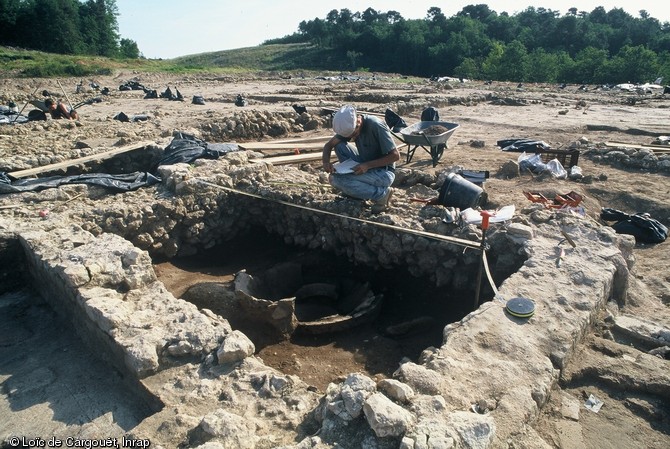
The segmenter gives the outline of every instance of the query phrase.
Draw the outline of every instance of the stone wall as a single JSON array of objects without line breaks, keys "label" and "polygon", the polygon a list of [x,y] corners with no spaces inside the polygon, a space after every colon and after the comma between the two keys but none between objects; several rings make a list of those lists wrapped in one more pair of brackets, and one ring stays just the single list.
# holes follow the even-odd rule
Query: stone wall
[{"label": "stone wall", "polygon": [[133,246],[127,240],[112,234],[105,234],[95,237],[77,226],[72,225],[62,229],[27,231],[18,235],[24,249],[29,268],[31,284],[50,304],[54,309],[70,322],[82,338],[103,354],[108,354],[107,358],[117,369],[138,379],[179,363],[199,361],[217,348],[231,329],[224,319],[211,313],[201,312],[192,304],[173,297],[156,278],[149,254]]},{"label": "stone wall", "polygon": [[[196,162],[195,166],[180,164],[160,167],[163,186],[172,194],[134,202],[124,198],[123,203],[109,204],[87,214],[84,228],[94,233],[109,232],[122,236],[154,256],[170,257],[190,255],[220,245],[253,228],[261,228],[290,244],[347,256],[353,262],[372,267],[405,267],[415,276],[427,276],[438,286],[450,286],[457,290],[473,289],[480,260],[480,252],[476,249],[465,250],[463,245],[447,240],[453,238],[478,247],[482,232],[473,226],[447,228],[441,225],[440,216],[412,217],[371,217],[367,207],[359,201],[344,201],[325,184],[316,185],[314,193],[301,189],[301,185],[315,186],[314,174],[294,168],[278,168],[261,162],[249,163],[250,152],[230,153],[221,160]],[[520,249],[520,241],[503,228],[489,234],[490,252],[488,256],[495,280],[500,282],[522,264],[525,256]],[[141,203],[139,208],[128,204]],[[286,185],[299,186],[292,189]]]}]

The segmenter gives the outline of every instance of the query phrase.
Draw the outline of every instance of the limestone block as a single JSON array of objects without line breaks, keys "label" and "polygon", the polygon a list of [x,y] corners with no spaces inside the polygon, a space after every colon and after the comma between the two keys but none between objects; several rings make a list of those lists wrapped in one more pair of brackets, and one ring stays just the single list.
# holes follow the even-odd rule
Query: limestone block
[{"label": "limestone block", "polygon": [[429,369],[424,366],[415,364],[416,363],[408,362],[401,365],[399,369],[394,373],[394,377],[404,382],[409,385],[415,390],[421,393],[431,395],[439,394],[442,391],[443,381],[442,377],[435,371]]},{"label": "limestone block", "polygon": [[114,329],[124,326],[128,321],[128,317],[132,313],[124,302],[121,295],[117,292],[113,290],[98,287],[91,289],[80,290],[79,296],[83,303],[84,310],[98,328],[108,334]]},{"label": "limestone block", "polygon": [[91,279],[90,274],[86,267],[81,264],[72,264],[65,267],[63,271],[63,275],[67,278],[74,287],[80,287],[84,286],[89,283]]},{"label": "limestone block", "polygon": [[346,407],[343,400],[338,400],[334,401],[327,402],[326,409],[327,411],[332,414],[347,422],[352,420],[353,418],[346,409]]},{"label": "limestone block", "polygon": [[125,359],[126,365],[131,371],[137,374],[140,378],[157,371],[159,366],[158,356],[155,343],[152,339],[146,339],[141,336],[139,336],[129,342],[125,343],[122,340],[120,343],[125,346],[126,355]]},{"label": "limestone block", "polygon": [[371,393],[364,390],[355,390],[346,384],[342,389],[341,394],[344,406],[347,412],[352,418],[356,418],[361,415],[364,403],[367,398]]},{"label": "limestone block", "polygon": [[415,441],[413,449],[431,449],[435,448],[448,449],[454,447],[454,437],[450,434],[453,430],[449,428],[445,422],[439,419],[440,415],[432,415],[433,417],[422,419],[417,423],[414,429],[409,436]]},{"label": "limestone block", "polygon": [[219,409],[214,412],[204,416],[199,426],[207,434],[215,437],[222,446],[227,448],[254,449],[258,438],[255,434],[256,426],[253,420],[248,417],[243,417],[227,411],[223,409]]},{"label": "limestone block", "polygon": [[655,323],[629,315],[621,315],[614,318],[614,323],[615,329],[629,336],[646,343],[658,346],[664,346],[670,344],[670,329],[665,328]]},{"label": "limestone block", "polygon": [[483,415],[466,412],[454,412],[449,417],[449,424],[458,434],[464,443],[464,446],[473,449],[485,449],[489,448],[495,436],[496,428],[494,421],[489,415]]},{"label": "limestone block", "polygon": [[238,330],[234,330],[230,334],[226,336],[223,342],[217,352],[217,357],[219,364],[234,363],[241,361],[250,356],[255,352],[255,346],[247,336]]},{"label": "limestone block", "polygon": [[368,423],[377,437],[398,437],[403,435],[413,424],[414,418],[411,413],[393,402],[381,393],[373,393],[366,401],[363,410]]},{"label": "limestone block", "polygon": [[360,373],[353,373],[348,375],[344,382],[344,386],[350,387],[353,391],[365,391],[371,393],[375,391],[376,387],[375,383],[372,379],[367,376]]},{"label": "limestone block", "polygon": [[498,175],[503,178],[506,179],[518,177],[520,174],[520,170],[518,162],[511,160],[501,166],[498,172]]},{"label": "limestone block", "polygon": [[407,403],[413,398],[415,394],[412,388],[408,385],[395,379],[383,379],[378,383],[378,388],[393,400],[402,403]]},{"label": "limestone block", "polygon": [[511,223],[507,228],[508,233],[512,236],[519,237],[527,239],[533,239],[534,235],[532,227],[518,223]]}]

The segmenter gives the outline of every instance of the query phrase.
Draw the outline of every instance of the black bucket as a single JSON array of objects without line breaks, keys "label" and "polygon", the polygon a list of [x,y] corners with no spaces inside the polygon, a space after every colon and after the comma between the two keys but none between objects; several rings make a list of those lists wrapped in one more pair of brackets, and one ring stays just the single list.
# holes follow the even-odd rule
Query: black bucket
[{"label": "black bucket", "polygon": [[474,183],[467,180],[461,176],[455,173],[450,173],[440,189],[438,199],[439,204],[449,207],[455,207],[463,210],[469,208],[476,208],[481,204],[483,189]]}]

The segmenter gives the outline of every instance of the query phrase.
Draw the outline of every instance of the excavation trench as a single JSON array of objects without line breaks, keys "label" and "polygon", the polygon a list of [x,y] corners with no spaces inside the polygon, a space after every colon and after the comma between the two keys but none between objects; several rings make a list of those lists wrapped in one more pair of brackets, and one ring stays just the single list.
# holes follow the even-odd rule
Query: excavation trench
[{"label": "excavation trench", "polygon": [[[403,359],[418,361],[423,349],[442,346],[444,326],[459,320],[474,308],[481,257],[478,242],[412,230],[302,205],[201,182],[216,195],[225,196],[225,203],[218,203],[219,210],[207,213],[236,230],[235,237],[188,258],[175,257],[156,264],[158,277],[174,295],[221,315],[253,341],[258,355],[269,365],[287,374],[295,374],[323,391],[329,383],[351,372],[363,372],[371,376],[391,377]],[[523,264],[524,256],[503,231],[490,235],[489,262],[495,281],[499,284]],[[212,226],[210,235],[200,232],[199,241],[220,241],[222,230]],[[483,277],[480,303],[492,299],[493,290]],[[239,211],[239,216],[222,218],[231,211]],[[305,299],[305,292],[318,292]]]},{"label": "excavation trench", "polygon": [[[113,365],[109,355],[88,328],[86,318],[73,313],[60,293],[34,288],[39,282],[36,272],[30,269],[18,240],[0,238],[0,346],[0,417],[0,434],[13,434],[23,436],[52,436],[63,438],[88,434],[92,431],[118,439],[162,407],[160,401],[139,384],[134,374]],[[25,435],[24,429],[41,429],[39,434]]]},{"label": "excavation trench", "polygon": [[[281,236],[267,231],[268,223],[247,221],[245,228],[224,244],[181,257],[154,257],[153,265],[156,276],[174,296],[190,302],[202,310],[209,309],[249,337],[256,346],[256,355],[268,365],[285,374],[295,375],[322,392],[330,383],[340,381],[352,372],[362,372],[376,379],[390,378],[404,360],[418,362],[423,350],[442,345],[444,327],[472,312],[477,265],[470,263],[467,270],[459,269],[459,289],[452,282],[438,287],[429,275],[415,276],[404,266],[393,264],[390,268],[362,263],[347,256],[348,249],[341,245],[339,254],[289,243]],[[59,281],[61,268],[45,268],[42,255],[31,253],[31,245],[12,236],[4,238],[2,249],[3,270],[0,303],[12,325],[3,332],[3,351],[38,354],[46,360],[38,366],[23,357],[3,357],[4,406],[11,419],[8,425],[28,429],[39,414],[52,432],[85,432],[85,425],[105,423],[111,436],[120,436],[160,410],[164,404],[138,378],[138,373],[128,369],[126,357],[119,353],[118,343],[107,339],[79,306],[81,292],[71,291]],[[247,299],[274,302],[293,299],[293,323],[281,324],[249,302],[241,306],[240,297],[246,295]],[[314,228],[326,227],[332,217],[311,212],[302,236],[294,229],[290,240],[295,242],[314,234]],[[247,212],[264,204],[269,210],[256,210],[253,217],[274,217],[277,208],[275,203],[250,199],[248,204],[234,209]],[[32,371],[46,375],[47,382],[24,387],[20,378],[30,378]],[[84,263],[90,277],[89,254],[65,257],[66,264]],[[89,238],[66,238],[77,250]],[[127,284],[112,286],[118,293],[126,294]],[[462,262],[444,260],[439,265],[456,267]],[[488,259],[496,261],[499,257],[492,250]],[[482,300],[490,299],[492,293],[486,290]],[[467,256],[479,260],[470,248]],[[361,242],[362,236],[351,235],[354,241]],[[369,236],[370,229],[362,226],[361,231]],[[53,415],[43,413],[45,408],[52,408]],[[61,361],[66,360],[68,369],[64,372]],[[383,226],[375,232],[390,233]],[[101,246],[101,254],[113,254]],[[82,428],[72,427],[74,421],[81,423]],[[464,255],[463,247],[453,253]],[[82,376],[94,381],[83,383]],[[246,276],[247,284],[238,283]],[[86,407],[79,404],[83,396]],[[368,307],[358,308],[367,301]]]},{"label": "excavation trench", "polygon": [[[437,287],[426,277],[413,276],[403,267],[387,269],[357,265],[341,256],[286,244],[279,238],[260,229],[256,229],[239,236],[228,244],[193,256],[156,262],[155,269],[159,278],[174,295],[191,302],[202,309],[209,309],[227,319],[234,329],[241,330],[254,342],[258,355],[269,365],[287,374],[294,374],[323,391],[328,384],[351,372],[363,372],[371,376],[390,377],[404,357],[416,361],[424,348],[441,346],[443,326],[460,319],[472,310],[472,290],[456,291],[449,287]],[[284,313],[275,320],[268,308],[278,301],[291,302],[295,303],[286,308],[293,318]],[[253,278],[255,285],[240,294],[235,285],[240,276]],[[352,311],[366,298],[374,298],[368,308],[360,308],[358,317]]]},{"label": "excavation trench", "polygon": [[[320,425],[306,418],[324,395],[357,371],[371,378],[404,382],[425,398],[443,396],[442,402],[496,407],[489,416],[457,411],[488,425],[505,411],[520,421],[545,403],[558,369],[568,361],[574,342],[579,340],[605,302],[625,292],[626,262],[615,245],[627,246],[613,234],[566,216],[556,222],[497,224],[487,232],[487,261],[494,281],[504,299],[522,295],[536,301],[539,318],[519,319],[505,313],[484,280],[479,310],[473,308],[481,260],[476,227],[451,228],[454,236],[424,231],[441,219],[426,208],[419,212],[427,226],[399,216],[372,217],[360,202],[267,187],[270,183],[250,184],[249,179],[270,181],[277,173],[263,164],[244,164],[243,155],[230,155],[229,171],[218,175],[216,161],[206,184],[197,178],[198,167],[175,167],[163,173],[162,189],[125,195],[123,205],[135,200],[134,205],[82,211],[82,225],[63,226],[54,218],[37,222],[32,229],[16,228],[10,236],[24,260],[2,264],[16,270],[2,275],[7,282],[26,274],[10,293],[29,283],[50,306],[125,379],[136,385],[112,387],[135,394],[148,406],[136,414],[141,421],[133,430],[139,435],[150,433],[174,441],[205,427],[173,413],[185,407],[191,417],[235,408],[240,417],[252,402],[266,412],[255,417],[263,426],[259,433],[272,435],[290,419],[287,433],[314,434]],[[353,314],[366,299],[380,296],[381,303],[362,314],[363,320],[328,321],[325,333],[303,324]],[[509,367],[504,376],[522,376],[521,389],[485,381],[492,371]],[[557,225],[568,232],[578,245],[567,249],[564,264],[557,271],[556,250],[561,243]],[[270,313],[272,304],[289,300],[292,315]],[[326,394],[327,410],[337,410],[338,397]],[[300,170],[278,175],[303,180]],[[116,420],[121,432],[134,425]],[[467,246],[456,241],[468,237]],[[428,408],[416,415],[429,416]],[[601,261],[589,266],[584,260]]]}]

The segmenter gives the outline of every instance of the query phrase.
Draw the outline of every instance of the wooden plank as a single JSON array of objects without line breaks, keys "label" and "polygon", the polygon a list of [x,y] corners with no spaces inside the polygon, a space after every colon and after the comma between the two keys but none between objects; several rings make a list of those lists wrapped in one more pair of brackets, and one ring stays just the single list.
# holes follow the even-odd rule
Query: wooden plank
[{"label": "wooden plank", "polygon": [[[304,153],[296,155],[288,155],[282,156],[268,157],[261,159],[254,159],[250,162],[259,162],[266,161],[272,163],[276,165],[296,163],[306,162],[313,161],[321,161],[322,157],[322,152],[312,152],[308,153]],[[337,160],[336,154],[333,151],[331,154],[331,161]],[[401,146],[400,146],[395,147],[400,150]]]},{"label": "wooden plank", "polygon": [[613,147],[641,148],[658,149],[670,150],[670,145],[642,144],[644,145],[626,143],[614,141],[610,141],[605,143],[606,146]]},{"label": "wooden plank", "polygon": [[622,147],[636,149],[646,149],[650,150],[655,154],[670,154],[670,146],[656,145],[648,144],[650,145],[643,145],[629,144],[621,142],[606,142],[605,145],[611,148]]},{"label": "wooden plank", "polygon": [[284,143],[262,142],[253,142],[251,143],[246,143],[238,144],[239,148],[246,150],[270,150],[274,149],[281,150],[308,149],[322,149],[325,143],[326,142],[302,143]]},{"label": "wooden plank", "polygon": [[156,143],[153,141],[144,141],[87,156],[76,159],[61,162],[53,164],[29,169],[21,170],[9,173],[12,177],[17,178],[26,177],[67,168],[72,166],[94,161],[101,161],[123,153],[139,149]]},{"label": "wooden plank", "polygon": [[[250,162],[267,162],[271,163],[275,165],[279,165],[297,163],[315,161],[321,161],[322,157],[322,152],[316,152],[312,153],[308,153],[296,155],[270,157],[259,159],[254,159]],[[335,154],[331,154],[331,160],[336,160]]]},{"label": "wooden plank", "polygon": [[[357,108],[356,112],[361,114],[368,115],[372,115],[380,117],[385,117],[385,114],[381,113],[371,112],[373,111],[358,110]],[[339,109],[340,108],[335,109],[327,108],[322,108],[321,111],[321,115],[327,115],[336,113]]]},{"label": "wooden plank", "polygon": [[271,143],[295,143],[320,142],[324,143],[328,141],[332,138],[332,134],[327,136],[316,136],[304,138],[294,138],[275,140],[271,141]]}]

